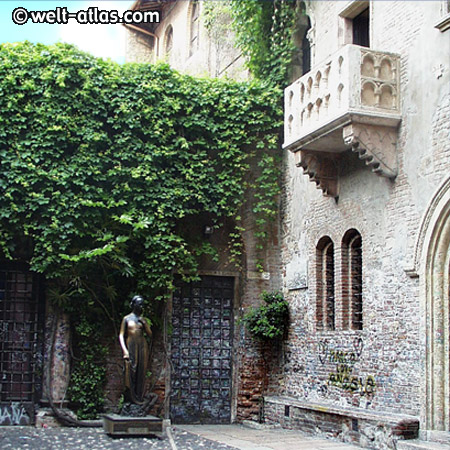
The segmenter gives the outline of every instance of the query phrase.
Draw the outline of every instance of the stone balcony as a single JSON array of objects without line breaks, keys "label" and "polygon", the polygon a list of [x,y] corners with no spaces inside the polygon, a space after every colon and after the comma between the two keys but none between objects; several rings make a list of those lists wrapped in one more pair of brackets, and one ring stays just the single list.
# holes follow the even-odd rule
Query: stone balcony
[{"label": "stone balcony", "polygon": [[354,45],[347,45],[297,80],[285,89],[285,141],[283,146],[296,154],[296,164],[302,168],[326,195],[338,197],[338,179],[340,154],[351,149],[377,174],[393,179],[397,173],[397,161],[396,150],[397,128],[401,120],[399,74],[399,56]]}]

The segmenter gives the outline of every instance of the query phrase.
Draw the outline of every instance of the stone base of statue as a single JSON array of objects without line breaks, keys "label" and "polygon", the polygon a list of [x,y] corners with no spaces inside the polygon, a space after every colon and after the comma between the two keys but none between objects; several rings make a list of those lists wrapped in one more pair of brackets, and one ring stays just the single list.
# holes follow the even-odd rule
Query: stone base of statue
[{"label": "stone base of statue", "polygon": [[157,417],[149,415],[141,417],[132,417],[113,414],[108,414],[103,417],[103,425],[106,433],[111,436],[143,436],[154,435],[161,438],[165,435],[166,421]]},{"label": "stone base of statue", "polygon": [[143,417],[148,415],[148,412],[151,408],[148,402],[146,402],[141,405],[130,403],[124,403],[120,411],[119,410],[119,415],[123,416],[134,417]]}]

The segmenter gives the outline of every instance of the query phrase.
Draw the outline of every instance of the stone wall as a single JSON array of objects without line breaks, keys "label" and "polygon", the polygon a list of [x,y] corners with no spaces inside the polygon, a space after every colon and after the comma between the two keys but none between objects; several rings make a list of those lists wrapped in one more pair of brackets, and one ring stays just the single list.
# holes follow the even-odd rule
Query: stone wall
[{"label": "stone wall", "polygon": [[[126,60],[132,62],[147,62],[152,63],[156,60],[167,61],[175,70],[197,76],[226,76],[239,80],[248,79],[249,75],[248,71],[245,67],[245,62],[240,52],[233,45],[234,38],[232,32],[227,25],[227,21],[218,24],[211,30],[206,30],[202,13],[204,2],[198,2],[200,10],[198,41],[191,49],[190,19],[193,1],[177,1],[165,8],[165,14],[160,24],[154,29],[155,38],[127,27],[127,43]],[[173,43],[171,52],[167,53],[167,34],[171,27],[173,31]]]},{"label": "stone wall", "polygon": [[[449,68],[448,59],[450,43],[448,33],[437,30],[434,26],[441,16],[441,2],[370,2],[372,49],[400,54],[400,80],[403,112],[397,143],[398,174],[394,181],[376,176],[352,152],[344,153],[339,164],[339,195],[337,199],[325,197],[294,164],[293,154],[285,154],[285,174],[281,216],[283,277],[284,290],[289,299],[292,320],[288,338],[284,345],[285,365],[273,374],[272,392],[310,401],[317,401],[337,407],[357,407],[374,411],[392,412],[399,411],[419,417],[424,406],[420,391],[424,385],[423,370],[425,358],[424,331],[419,318],[425,313],[421,304],[418,279],[409,277],[405,270],[412,260],[421,220],[435,191],[448,175],[450,166],[449,125]],[[335,247],[336,303],[340,302],[340,247],[345,231],[356,228],[362,236],[363,269],[363,330],[343,330],[338,327],[336,331],[317,331],[316,326],[316,245],[321,237],[327,235],[333,240]],[[315,64],[332,54],[342,42],[338,13],[347,5],[340,2],[319,2],[310,2],[309,9],[315,37]]]},{"label": "stone wall", "polygon": [[[442,32],[433,26],[443,17],[442,2],[393,1],[389,2],[369,2],[371,49],[400,54],[400,76],[402,121],[399,128],[396,149],[398,174],[394,181],[376,176],[351,151],[343,154],[339,163],[339,197],[335,199],[323,196],[295,164],[293,154],[285,153],[284,189],[281,201],[279,229],[275,228],[264,259],[267,263],[264,276],[256,270],[257,253],[253,235],[251,210],[245,211],[245,262],[240,277],[239,305],[234,318],[240,318],[247,307],[258,304],[260,291],[282,286],[290,303],[291,321],[288,337],[278,355],[262,348],[249,337],[241,326],[235,326],[235,417],[239,419],[257,419],[260,413],[261,395],[266,391],[310,402],[320,402],[337,410],[352,408],[388,414],[400,410],[416,417],[423,414],[424,367],[426,358],[424,321],[418,319],[424,315],[424,302],[419,289],[420,280],[410,277],[405,269],[411,266],[421,221],[436,190],[448,175],[450,163],[449,31]],[[321,237],[328,235],[335,244],[336,301],[339,305],[343,281],[341,277],[341,244],[345,231],[356,228],[362,236],[363,310],[363,330],[342,330],[341,312],[337,309],[337,331],[318,331],[316,327],[316,245]],[[188,28],[189,2],[178,2],[156,32],[161,41],[169,24],[174,28],[174,50],[167,59],[177,69],[194,74],[218,74],[217,53],[204,28],[200,29],[199,50],[189,57]],[[352,2],[315,1],[307,3],[306,11],[311,19],[312,66],[323,61],[349,41],[348,21],[339,14],[352,6]],[[147,43],[140,49],[130,34],[130,58],[150,57]],[[295,421],[287,422],[277,411],[272,414],[283,424],[293,426]],[[233,53],[226,48],[224,54],[231,62]],[[277,260],[279,244],[282,249],[282,261]],[[369,425],[367,436],[373,431]],[[235,63],[243,61],[238,56]]]},{"label": "stone wall", "polygon": [[264,412],[267,424],[280,424],[286,428],[300,429],[304,432],[320,436],[338,438],[346,442],[350,442],[368,448],[387,450],[396,450],[398,440],[413,439],[418,436],[419,421],[416,417],[398,414],[390,414],[370,413],[355,407],[338,408],[314,403],[298,401],[294,399],[283,397],[265,397]]}]

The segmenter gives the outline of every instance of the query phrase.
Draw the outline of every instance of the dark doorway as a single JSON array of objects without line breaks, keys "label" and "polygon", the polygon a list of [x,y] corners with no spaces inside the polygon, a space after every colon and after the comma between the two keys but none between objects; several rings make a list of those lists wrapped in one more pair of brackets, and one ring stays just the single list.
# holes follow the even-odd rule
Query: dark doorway
[{"label": "dark doorway", "polygon": [[18,402],[22,404],[31,404],[38,399],[40,393],[41,379],[37,375],[40,371],[37,366],[42,362],[38,355],[42,355],[39,346],[41,342],[40,335],[42,328],[40,309],[38,276],[28,271],[23,266],[0,264],[0,399],[0,403]]},{"label": "dark doorway", "polygon": [[369,11],[369,7],[353,18],[353,44],[363,46],[368,48],[370,43],[369,40],[369,28],[370,22]]},{"label": "dark doorway", "polygon": [[304,32],[302,40],[302,75],[310,71],[311,69],[311,44],[308,37],[308,33],[311,28],[310,18],[306,16],[307,26]]},{"label": "dark doorway", "polygon": [[299,3],[299,4],[294,32],[292,37],[296,50],[293,55],[291,67],[291,80],[294,81],[311,70],[311,43],[309,39],[309,32],[311,28],[311,23],[310,19],[306,13],[306,7],[303,1]]},{"label": "dark doorway", "polygon": [[170,418],[175,423],[201,423],[218,424],[231,422],[232,353],[234,277],[203,276],[200,281],[188,284],[178,281],[173,297],[172,330],[172,365],[170,407]]}]

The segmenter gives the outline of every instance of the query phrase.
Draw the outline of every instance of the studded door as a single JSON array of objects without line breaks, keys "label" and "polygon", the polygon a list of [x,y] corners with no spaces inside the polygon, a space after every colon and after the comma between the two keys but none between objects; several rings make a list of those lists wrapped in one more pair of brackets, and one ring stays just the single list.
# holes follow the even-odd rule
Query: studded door
[{"label": "studded door", "polygon": [[170,407],[171,420],[175,423],[207,423],[212,424],[231,423],[232,347],[232,321],[234,279],[230,277],[205,276],[198,282],[187,284],[178,281],[173,297],[172,329],[172,365]]},{"label": "studded door", "polygon": [[14,402],[29,403],[34,401],[40,387],[40,380],[37,374],[37,363],[39,340],[39,330],[42,326],[39,321],[38,283],[37,276],[21,268],[0,266],[0,402]]}]

